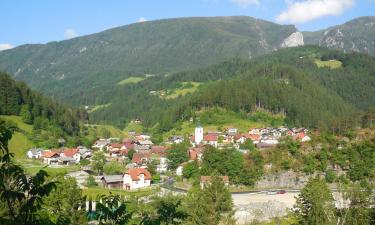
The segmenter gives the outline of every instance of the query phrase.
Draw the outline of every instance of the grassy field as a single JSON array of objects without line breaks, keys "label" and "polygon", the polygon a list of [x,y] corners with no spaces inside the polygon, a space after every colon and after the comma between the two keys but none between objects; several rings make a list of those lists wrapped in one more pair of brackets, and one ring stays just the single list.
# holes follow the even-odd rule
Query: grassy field
[{"label": "grassy field", "polygon": [[1,116],[1,118],[11,121],[17,124],[18,128],[22,130],[22,132],[15,132],[12,137],[12,138],[9,143],[9,149],[11,153],[14,153],[16,159],[22,159],[26,158],[26,154],[27,150],[35,146],[34,145],[25,134],[33,132],[32,131],[32,126],[23,122],[20,116]]},{"label": "grassy field", "polygon": [[119,189],[109,189],[101,188],[97,187],[99,188],[91,188],[83,189],[83,194],[89,197],[94,198],[97,196],[103,195],[107,195],[111,193],[120,195],[121,196],[128,196],[139,197],[148,196],[156,192],[158,190],[156,189],[148,189],[132,191],[126,191]]},{"label": "grassy field", "polygon": [[129,131],[134,131],[138,133],[142,133],[143,129],[143,128],[142,124],[132,123],[133,122],[129,123],[128,123],[126,127],[125,127],[123,131],[125,132],[125,136],[127,136]]},{"label": "grassy field", "polygon": [[194,82],[181,82],[181,86],[180,88],[170,89],[159,91],[158,92],[159,97],[165,99],[174,99],[180,97],[178,96],[182,96],[195,92],[201,84],[202,83]]},{"label": "grassy field", "polygon": [[319,68],[326,67],[328,67],[332,69],[337,69],[342,67],[342,62],[337,60],[333,60],[323,61],[317,59],[316,58],[315,63]]},{"label": "grassy field", "polygon": [[146,79],[145,77],[131,77],[127,78],[118,82],[118,86],[119,85],[134,84],[142,81]]},{"label": "grassy field", "polygon": [[[204,132],[213,132],[233,127],[237,128],[239,132],[247,132],[250,128],[259,127],[264,127],[270,125],[264,122],[259,122],[241,118],[236,113],[218,109],[220,110],[205,110],[197,113],[197,115],[200,119],[200,125],[204,128]],[[185,121],[179,127],[175,128],[168,132],[163,134],[165,139],[173,135],[182,135],[193,134],[197,123],[193,122]]]},{"label": "grassy field", "polygon": [[90,124],[89,127],[89,135],[93,135],[93,133],[96,133],[100,138],[103,134],[102,135],[103,131],[104,130],[108,131],[111,137],[116,137],[120,138],[125,136],[126,133],[122,130],[114,126],[110,125],[106,125]]},{"label": "grassy field", "polygon": [[76,171],[80,170],[78,166],[71,166],[53,167],[44,167],[46,166],[42,164],[38,165],[28,165],[22,164],[27,174],[35,174],[40,170],[42,169],[46,171],[49,175],[53,177],[59,174],[66,174],[70,172]]},{"label": "grassy field", "polygon": [[92,106],[93,107],[89,109],[88,112],[91,113],[103,108],[109,107],[111,104],[112,103],[107,103],[109,104],[105,104]]}]

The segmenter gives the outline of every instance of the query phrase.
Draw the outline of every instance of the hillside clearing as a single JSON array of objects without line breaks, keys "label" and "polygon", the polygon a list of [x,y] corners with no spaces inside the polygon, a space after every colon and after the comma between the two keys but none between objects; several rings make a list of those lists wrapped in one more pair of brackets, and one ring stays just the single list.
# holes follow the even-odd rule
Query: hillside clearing
[{"label": "hillside clearing", "polygon": [[342,67],[342,62],[338,60],[334,60],[322,61],[318,59],[316,59],[315,62],[315,64],[319,67],[317,68],[328,67],[331,69],[337,69]]},{"label": "hillside clearing", "polygon": [[125,79],[120,81],[119,83],[118,81],[118,85],[134,84],[135,84],[142,81],[146,79],[145,77],[129,77]]},{"label": "hillside clearing", "polygon": [[105,104],[92,106],[92,108],[88,110],[88,113],[92,113],[100,109],[105,108],[111,106],[111,103],[107,103],[109,104]]}]

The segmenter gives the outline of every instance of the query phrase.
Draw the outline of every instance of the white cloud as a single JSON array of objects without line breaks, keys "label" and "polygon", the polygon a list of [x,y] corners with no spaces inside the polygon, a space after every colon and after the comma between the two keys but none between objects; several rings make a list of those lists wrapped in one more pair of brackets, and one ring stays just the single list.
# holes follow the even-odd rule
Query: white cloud
[{"label": "white cloud", "polygon": [[280,23],[303,23],[323,17],[328,16],[335,16],[342,14],[346,10],[350,8],[354,5],[355,0],[306,0],[302,1],[292,0],[286,0],[287,5],[288,3],[288,8],[279,15],[277,16],[276,21]]},{"label": "white cloud", "polygon": [[231,2],[232,2],[239,6],[243,8],[246,8],[250,6],[251,5],[256,5],[256,6],[260,5],[260,1],[258,0],[231,0]]},{"label": "white cloud", "polygon": [[6,43],[2,43],[4,44],[0,44],[0,51],[7,50],[12,48],[15,46],[10,45],[12,44]]},{"label": "white cloud", "polygon": [[64,35],[66,39],[69,39],[77,37],[78,35],[74,29],[68,28],[70,29],[66,29]]},{"label": "white cloud", "polygon": [[140,23],[142,22],[146,22],[148,20],[146,18],[142,17],[141,17],[136,21]]}]

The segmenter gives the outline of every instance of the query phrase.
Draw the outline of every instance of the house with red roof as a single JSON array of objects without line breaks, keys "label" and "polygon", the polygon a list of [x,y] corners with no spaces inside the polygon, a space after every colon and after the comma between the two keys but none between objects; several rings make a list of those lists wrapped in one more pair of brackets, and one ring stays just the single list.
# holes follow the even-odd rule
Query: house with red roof
[{"label": "house with red roof", "polygon": [[201,161],[202,159],[204,148],[205,147],[197,147],[193,148],[190,148],[189,151],[189,156],[190,160],[196,160]]},{"label": "house with red roof", "polygon": [[60,157],[69,158],[73,158],[77,164],[78,162],[79,164],[81,157],[81,156],[78,150],[79,149],[67,149],[63,150],[60,154]]},{"label": "house with red roof", "polygon": [[43,162],[49,165],[53,164],[57,164],[58,162],[59,157],[60,159],[60,155],[57,151],[47,150],[45,151],[43,151],[42,154]]},{"label": "house with red roof", "polygon": [[218,146],[218,134],[214,133],[209,133],[205,135],[204,135],[203,139],[203,143],[207,145],[210,145],[216,147]]},{"label": "house with red roof", "polygon": [[147,169],[141,168],[131,168],[124,174],[123,179],[123,188],[126,190],[132,190],[139,189],[147,187],[149,187],[151,184],[152,177],[150,173]]}]

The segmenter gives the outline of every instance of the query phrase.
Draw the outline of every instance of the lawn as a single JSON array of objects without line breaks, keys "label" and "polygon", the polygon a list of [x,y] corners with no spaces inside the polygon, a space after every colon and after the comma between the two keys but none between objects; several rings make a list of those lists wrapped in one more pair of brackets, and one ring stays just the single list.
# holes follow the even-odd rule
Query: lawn
[{"label": "lawn", "polygon": [[105,125],[93,124],[89,124],[89,137],[91,134],[92,136],[95,131],[100,138],[101,130],[105,129],[109,132],[111,137],[115,137],[122,138],[126,133],[122,130],[114,126],[110,125]]},{"label": "lawn", "polygon": [[129,77],[125,79],[120,81],[119,83],[118,81],[118,85],[134,84],[135,84],[142,81],[146,79],[145,77]]},{"label": "lawn", "polygon": [[24,165],[23,163],[23,166],[27,174],[36,174],[39,170],[43,169],[44,170],[51,176],[55,176],[59,174],[66,174],[70,172],[76,171],[80,170],[78,166],[71,166],[53,167],[44,167],[46,166],[42,164],[38,165]]},{"label": "lawn", "polygon": [[337,69],[342,67],[342,62],[337,60],[333,60],[323,61],[317,59],[316,58],[315,63],[319,68],[326,67],[328,67],[332,69]]},{"label": "lawn", "polygon": [[27,124],[23,122],[20,116],[0,116],[2,118],[13,122],[17,124],[18,128],[22,130],[23,132],[15,132],[12,137],[12,138],[9,143],[9,150],[10,152],[15,154],[15,158],[18,159],[22,159],[26,158],[26,154],[27,150],[35,146],[34,145],[31,140],[29,140],[24,132],[28,133],[32,133],[32,125]]},{"label": "lawn", "polygon": [[131,191],[125,191],[121,189],[107,189],[98,187],[96,188],[90,188],[84,189],[82,190],[84,195],[88,195],[87,196],[92,198],[96,198],[96,196],[105,195],[107,195],[111,193],[120,195],[121,196],[128,196],[139,197],[148,196],[153,194],[159,189],[155,188],[150,188],[141,190]]}]

